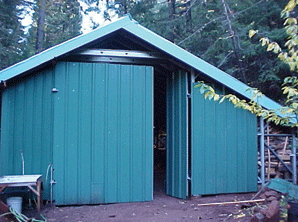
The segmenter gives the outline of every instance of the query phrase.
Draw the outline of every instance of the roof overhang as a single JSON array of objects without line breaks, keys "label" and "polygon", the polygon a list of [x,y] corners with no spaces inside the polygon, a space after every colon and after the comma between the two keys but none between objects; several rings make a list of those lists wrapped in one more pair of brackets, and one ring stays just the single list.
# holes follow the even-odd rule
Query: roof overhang
[{"label": "roof overhang", "polygon": [[[233,77],[185,50],[162,37],[144,27],[139,24],[129,16],[126,16],[105,26],[99,28],[89,33],[79,36],[42,52],[23,61],[5,69],[0,72],[0,80],[6,81],[22,75],[50,63],[51,61],[66,57],[74,59],[76,54],[90,62],[94,61],[113,62],[128,63],[133,60],[141,63],[147,61],[161,62],[166,60],[178,64],[188,70],[194,70],[219,83],[239,94],[249,99],[253,97],[252,92],[246,89],[251,88]],[[109,41],[109,37],[119,33],[127,33],[128,36],[125,41],[115,38],[113,39],[120,45],[125,44],[129,51],[104,50],[100,48],[103,41]],[[270,110],[277,110],[281,108],[279,104],[265,96],[264,96],[257,101],[263,107]],[[139,48],[145,50],[141,51],[133,51],[134,44],[138,44]],[[97,49],[93,49],[94,45]]]}]

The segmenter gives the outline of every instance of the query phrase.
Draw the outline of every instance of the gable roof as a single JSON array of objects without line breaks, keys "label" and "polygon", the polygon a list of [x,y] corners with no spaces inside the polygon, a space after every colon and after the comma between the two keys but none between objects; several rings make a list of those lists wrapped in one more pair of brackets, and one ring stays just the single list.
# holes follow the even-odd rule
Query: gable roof
[{"label": "gable roof", "polygon": [[[128,15],[120,19],[107,25],[100,27],[89,33],[81,35],[46,50],[25,60],[20,62],[1,71],[0,72],[0,80],[5,81],[13,78],[42,65],[58,57],[84,46],[96,40],[106,36],[114,32],[122,29],[148,43],[148,44],[157,48],[161,51],[171,56],[192,68],[204,74],[210,78],[220,83],[247,98],[252,99],[252,93],[246,90],[250,87],[235,78],[215,67],[171,42],[151,31],[139,24]],[[270,109],[276,110],[282,108],[279,104],[265,96],[261,97],[258,102],[263,108]]]}]

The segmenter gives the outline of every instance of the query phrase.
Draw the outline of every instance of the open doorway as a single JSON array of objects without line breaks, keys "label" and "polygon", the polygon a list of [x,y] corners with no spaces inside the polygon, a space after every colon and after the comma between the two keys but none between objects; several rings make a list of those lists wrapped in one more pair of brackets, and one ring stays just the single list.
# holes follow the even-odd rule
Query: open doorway
[{"label": "open doorway", "polygon": [[167,77],[166,73],[162,73],[155,70],[154,79],[154,144],[153,148],[154,158],[154,191],[155,193],[159,192],[164,193],[166,192],[166,164],[167,166],[166,159],[166,133],[167,129],[166,128],[167,122],[166,117],[167,113],[166,108],[166,95]]},{"label": "open doorway", "polygon": [[187,71],[178,69],[172,72],[160,69],[155,69],[154,76],[154,138],[155,142],[154,155],[154,190],[156,195],[159,192],[166,193],[171,196],[184,199],[188,196],[188,127],[189,123],[188,114],[188,80],[189,80]]}]

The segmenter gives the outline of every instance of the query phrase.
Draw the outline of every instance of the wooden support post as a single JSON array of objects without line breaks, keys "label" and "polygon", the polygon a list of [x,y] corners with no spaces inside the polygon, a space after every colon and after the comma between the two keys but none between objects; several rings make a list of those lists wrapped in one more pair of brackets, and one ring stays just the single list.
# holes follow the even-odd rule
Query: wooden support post
[{"label": "wooden support post", "polygon": [[32,186],[28,185],[28,188],[34,193],[35,193],[36,196],[39,196],[40,195],[38,191],[33,188]]},{"label": "wooden support post", "polygon": [[6,213],[9,212],[9,208],[4,202],[0,200],[0,210],[2,213]]},{"label": "wooden support post", "polygon": [[0,195],[3,191],[7,186],[1,186],[0,189]]},{"label": "wooden support post", "polygon": [[38,181],[37,184],[37,193],[40,195],[37,195],[37,209],[38,213],[40,213],[42,206],[43,199],[42,196],[43,196],[42,189],[43,189],[42,186],[42,181]]},{"label": "wooden support post", "polygon": [[[286,152],[287,145],[288,141],[288,137],[287,135],[285,141],[284,146],[282,152],[281,158],[284,159]],[[278,164],[278,167],[280,167],[281,163],[280,161]]]},{"label": "wooden support post", "polygon": [[8,186],[1,186],[0,189],[0,193],[1,197],[0,202],[0,211],[3,213],[9,212],[9,207],[1,200],[2,198],[2,194],[3,190]]}]

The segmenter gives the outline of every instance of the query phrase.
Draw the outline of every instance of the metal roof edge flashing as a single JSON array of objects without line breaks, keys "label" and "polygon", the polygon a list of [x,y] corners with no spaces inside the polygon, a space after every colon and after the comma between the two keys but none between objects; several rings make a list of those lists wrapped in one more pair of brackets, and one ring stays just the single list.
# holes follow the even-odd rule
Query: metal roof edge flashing
[{"label": "metal roof edge flashing", "polygon": [[[130,33],[137,38],[141,39],[148,44],[158,49],[162,52],[168,55],[186,65],[204,74],[205,75],[249,99],[253,96],[247,92],[248,85],[245,84],[209,63],[194,55],[177,45],[164,38],[143,26],[133,19],[131,15],[127,14],[121,18],[98,28],[88,33],[81,35],[59,44],[40,53],[0,71],[0,80],[6,81],[41,66],[55,58],[58,58],[70,52],[85,46],[92,42],[97,40],[112,33],[122,29]],[[282,106],[274,101],[266,97],[264,97],[259,100],[260,105],[268,109],[278,110]]]},{"label": "metal roof edge flashing", "polygon": [[[246,90],[250,87],[232,76],[228,74],[216,67],[205,61],[166,39],[155,33],[143,26],[139,24],[134,24],[130,23],[124,27],[125,30],[142,39],[152,45],[158,48],[165,53],[168,54],[205,75],[209,76],[210,78],[222,84],[250,100],[253,95]],[[259,104],[269,110],[274,110],[278,111],[282,107],[280,104],[265,96],[264,96],[259,100]]]},{"label": "metal roof edge flashing", "polygon": [[115,21],[107,24],[106,24],[88,33],[82,34],[59,44],[45,50],[28,58],[10,66],[0,71],[0,80],[6,81],[19,75],[23,73],[33,69],[55,58],[65,54],[69,52],[84,46],[85,45],[104,36],[120,29],[127,25],[132,23],[130,16],[125,16]]},{"label": "metal roof edge flashing", "polygon": [[139,24],[139,22],[134,19],[133,18],[131,14],[129,13],[125,14],[122,18],[126,18],[130,19],[130,21],[136,24]]}]

